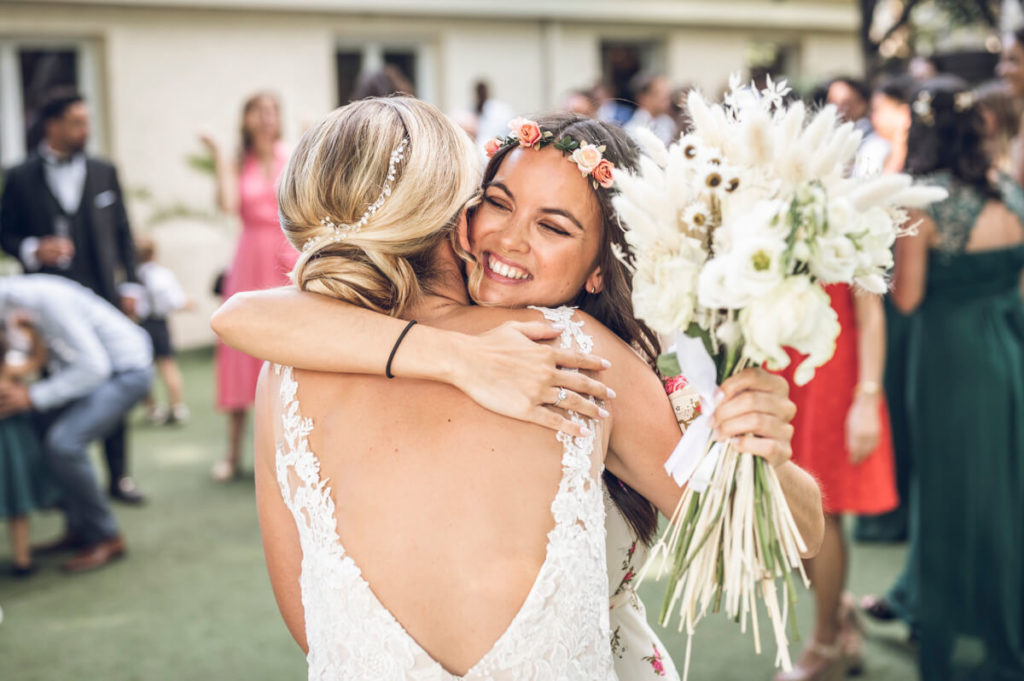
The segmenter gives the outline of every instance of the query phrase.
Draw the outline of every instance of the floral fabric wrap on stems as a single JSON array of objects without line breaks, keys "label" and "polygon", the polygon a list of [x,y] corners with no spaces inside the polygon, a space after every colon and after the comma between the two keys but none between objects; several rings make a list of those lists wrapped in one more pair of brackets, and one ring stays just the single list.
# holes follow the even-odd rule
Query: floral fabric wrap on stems
[{"label": "floral fabric wrap on stems", "polygon": [[764,90],[742,85],[735,75],[723,103],[712,105],[697,91],[687,98],[692,129],[668,148],[648,130],[634,132],[643,152],[636,175],[616,169],[614,201],[633,255],[619,254],[632,271],[635,313],[661,334],[675,338],[674,374],[661,362],[663,375],[686,376],[666,383],[685,434],[665,467],[687,489],[641,575],[652,569],[669,578],[660,622],[666,627],[675,616],[689,635],[683,678],[688,674],[694,628],[710,608],[753,628],[755,650],[761,650],[758,602],[768,614],[778,667],[792,669],[786,625],[796,595],[791,572],[798,571],[806,584],[800,554],[806,550],[774,469],[762,459],[709,440],[718,384],[748,366],[782,369],[790,362],[786,347],[805,354],[794,379],[802,385],[834,354],[839,325],[823,285],[846,282],[876,295],[886,292],[894,239],[903,233],[907,208],[919,208],[945,197],[943,189],[915,185],[908,175],[889,175],[863,179],[848,177],[861,137],[851,123],[840,123],[832,106],[811,115],[800,101],[787,105],[788,86],[769,80]]}]

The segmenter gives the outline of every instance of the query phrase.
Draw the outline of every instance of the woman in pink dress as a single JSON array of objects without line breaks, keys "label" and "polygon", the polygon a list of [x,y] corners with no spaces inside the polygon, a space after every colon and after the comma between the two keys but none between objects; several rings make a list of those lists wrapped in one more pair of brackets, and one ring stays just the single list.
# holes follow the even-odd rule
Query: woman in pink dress
[{"label": "woman in pink dress", "polygon": [[[241,130],[242,145],[237,161],[232,162],[225,158],[214,141],[206,134],[200,138],[214,157],[217,179],[217,202],[221,211],[240,215],[242,229],[233,260],[224,277],[222,294],[226,298],[238,292],[285,286],[298,254],[283,235],[278,222],[277,181],[287,162],[288,152],[281,143],[280,106],[276,97],[268,93],[257,93],[246,101],[243,108]],[[254,401],[257,380],[262,362],[218,342],[216,359],[217,369],[217,405],[229,415],[229,444],[226,457],[213,466],[212,476],[219,481],[227,481],[238,477],[243,433],[248,412]]]}]

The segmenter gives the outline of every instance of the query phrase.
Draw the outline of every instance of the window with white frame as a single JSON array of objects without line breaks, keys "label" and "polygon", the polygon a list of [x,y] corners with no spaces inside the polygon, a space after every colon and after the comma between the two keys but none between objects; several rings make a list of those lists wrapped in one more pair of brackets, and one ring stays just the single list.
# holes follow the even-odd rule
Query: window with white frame
[{"label": "window with white frame", "polygon": [[0,81],[5,85],[0,91],[0,167],[5,168],[20,162],[40,139],[40,131],[37,118],[39,109],[52,90],[59,87],[74,88],[84,95],[92,113],[92,130],[88,146],[92,152],[103,147],[102,111],[95,45],[87,40],[65,40],[53,38],[0,38]]},{"label": "window with white frame", "polygon": [[432,70],[432,54],[427,44],[420,42],[368,41],[355,42],[339,41],[335,55],[338,105],[343,105],[351,101],[362,75],[376,72],[387,66],[397,69],[412,86],[418,98],[428,101],[434,101],[435,88]]}]

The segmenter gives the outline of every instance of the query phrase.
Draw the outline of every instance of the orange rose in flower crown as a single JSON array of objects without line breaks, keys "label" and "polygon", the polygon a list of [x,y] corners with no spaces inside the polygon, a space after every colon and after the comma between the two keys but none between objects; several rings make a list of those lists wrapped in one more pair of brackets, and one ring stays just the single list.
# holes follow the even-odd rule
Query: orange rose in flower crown
[{"label": "orange rose in flower crown", "polygon": [[493,157],[494,155],[502,145],[502,139],[496,137],[492,138],[486,142],[484,147],[486,154],[488,158]]},{"label": "orange rose in flower crown", "polygon": [[517,118],[510,122],[509,127],[512,132],[517,138],[520,145],[525,148],[532,148],[541,138],[541,131],[537,123],[531,120],[521,118]]},{"label": "orange rose in flower crown", "polygon": [[613,172],[614,166],[610,161],[602,158],[591,173],[592,178],[603,188],[610,188],[614,183]]}]

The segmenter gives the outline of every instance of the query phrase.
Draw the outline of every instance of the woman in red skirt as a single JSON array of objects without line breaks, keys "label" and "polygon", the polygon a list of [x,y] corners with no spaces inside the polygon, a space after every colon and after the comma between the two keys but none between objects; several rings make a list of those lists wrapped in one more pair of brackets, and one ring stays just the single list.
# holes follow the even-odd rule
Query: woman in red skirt
[{"label": "woman in red skirt", "polygon": [[885,330],[883,304],[878,296],[852,290],[844,284],[826,287],[842,328],[833,358],[818,370],[808,385],[798,386],[793,383],[793,371],[798,364],[796,355],[784,375],[790,383],[790,398],[799,408],[794,422],[793,461],[816,477],[822,490],[826,524],[824,542],[818,555],[805,563],[817,600],[814,635],[792,672],[776,674],[776,681],[818,681],[844,678],[847,671],[857,671],[861,665],[859,632],[855,629],[852,612],[842,596],[846,580],[847,554],[841,514],[879,514],[898,506],[888,414],[882,390],[882,378],[885,356]]}]

